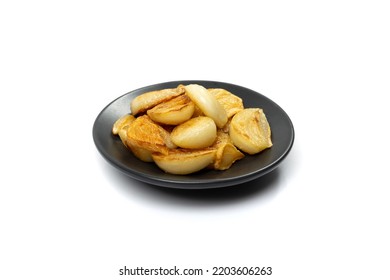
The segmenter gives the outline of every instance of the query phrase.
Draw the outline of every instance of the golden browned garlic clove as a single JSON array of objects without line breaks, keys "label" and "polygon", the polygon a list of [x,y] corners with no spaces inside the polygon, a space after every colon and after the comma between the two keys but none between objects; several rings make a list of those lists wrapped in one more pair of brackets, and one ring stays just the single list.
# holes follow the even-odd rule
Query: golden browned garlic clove
[{"label": "golden browned garlic clove", "polygon": [[171,141],[169,132],[153,121],[146,114],[135,119],[129,126],[127,132],[127,142],[129,146],[142,148],[148,150],[152,152],[158,152],[164,154],[168,154],[169,149],[177,147]]},{"label": "golden browned garlic clove", "polygon": [[214,169],[219,170],[226,170],[230,168],[234,162],[243,158],[244,158],[244,154],[237,149],[234,145],[230,143],[227,143],[223,145],[217,150],[216,157],[214,164]]},{"label": "golden browned garlic clove", "polygon": [[154,121],[162,124],[173,125],[177,125],[182,123],[190,119],[194,113],[195,105],[192,101],[186,94],[183,94],[170,100],[159,104],[147,111],[148,116]]},{"label": "golden browned garlic clove", "polygon": [[135,118],[133,115],[132,115],[128,114],[121,117],[116,121],[115,122],[112,128],[112,132],[114,135],[118,135],[120,130],[125,126],[129,124],[136,119]]},{"label": "golden browned garlic clove", "polygon": [[197,150],[173,149],[169,151],[168,155],[164,155],[157,153],[153,153],[152,156],[155,163],[163,170],[168,173],[175,174],[184,175],[193,173],[202,170],[213,162],[215,155],[216,149],[208,149]]},{"label": "golden browned garlic clove", "polygon": [[171,139],[174,144],[182,148],[193,149],[200,149],[208,147],[213,144],[216,138],[217,133],[217,129],[215,123],[211,118],[203,116],[193,118],[175,127],[171,133]]},{"label": "golden browned garlic clove", "polygon": [[[116,134],[118,135],[122,142],[124,146],[131,150],[134,155],[139,159],[146,162],[152,162],[153,160],[151,155],[151,151],[145,149],[140,147],[136,146],[128,141],[127,131],[128,131],[129,126],[135,119],[136,118],[132,115],[127,115],[122,117],[118,120],[114,126],[115,127],[115,131],[118,130]],[[114,134],[114,130],[113,128],[113,132]]]},{"label": "golden browned garlic clove", "polygon": [[271,135],[271,129],[264,113],[262,109],[256,108],[249,108],[241,111],[235,114],[230,123],[229,132],[230,137],[236,147],[245,152],[249,154],[255,154],[263,150],[272,146]]},{"label": "golden browned garlic clove", "polygon": [[127,138],[127,132],[129,125],[126,125],[124,126],[120,129],[118,133],[119,137],[124,145],[127,147],[128,147]]},{"label": "golden browned garlic clove", "polygon": [[142,161],[147,162],[153,162],[152,152],[149,150],[139,147],[131,145],[132,146],[129,146],[130,149],[134,155],[135,156]]},{"label": "golden browned garlic clove", "polygon": [[184,86],[186,93],[205,115],[213,119],[215,122],[218,128],[223,127],[226,123],[228,119],[227,114],[223,106],[217,101],[216,97],[205,88],[203,86],[195,84],[189,84],[191,85]]},{"label": "golden browned garlic clove", "polygon": [[240,111],[244,109],[243,102],[241,98],[224,89],[216,88],[212,88],[214,89],[208,89],[208,91],[214,95],[219,103],[223,106],[227,114],[227,117],[230,118],[235,114]]},{"label": "golden browned garlic clove", "polygon": [[217,134],[217,138],[215,142],[212,147],[217,150],[215,158],[212,167],[217,170],[224,170],[229,169],[234,162],[243,158],[244,158],[244,154],[239,151],[233,144],[228,133],[224,132],[223,130],[219,130]]},{"label": "golden browned garlic clove", "polygon": [[171,99],[184,93],[185,91],[183,86],[178,86],[177,88],[165,89],[154,91],[144,93],[136,97],[131,101],[130,105],[131,113],[134,115],[145,112],[160,103]]}]

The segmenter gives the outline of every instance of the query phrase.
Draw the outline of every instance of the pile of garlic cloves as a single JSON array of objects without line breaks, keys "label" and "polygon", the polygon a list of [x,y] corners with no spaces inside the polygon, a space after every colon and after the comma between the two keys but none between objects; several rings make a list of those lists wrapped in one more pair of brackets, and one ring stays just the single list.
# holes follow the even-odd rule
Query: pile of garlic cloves
[{"label": "pile of garlic cloves", "polygon": [[139,159],[146,162],[153,162],[167,173],[184,175],[197,172],[206,168],[218,170],[225,170],[231,167],[234,162],[243,158],[247,154],[251,155],[256,154],[272,146],[271,129],[263,110],[259,108],[244,108],[242,99],[225,89],[215,88],[208,89],[198,84],[180,85],[175,88],[165,89],[147,92],[138,96],[131,101],[129,114],[124,115],[113,124],[112,133],[119,136],[123,144]]}]

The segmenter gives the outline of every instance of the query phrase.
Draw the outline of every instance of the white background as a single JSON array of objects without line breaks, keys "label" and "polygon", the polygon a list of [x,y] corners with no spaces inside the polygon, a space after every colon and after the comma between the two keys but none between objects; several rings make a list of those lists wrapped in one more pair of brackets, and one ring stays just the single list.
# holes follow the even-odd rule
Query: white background
[{"label": "white background", "polygon": [[[170,267],[210,269],[208,276],[188,277],[180,276],[163,279],[214,279],[223,277],[210,276],[213,266],[273,266],[273,275],[263,279],[390,279],[389,176],[389,102],[386,97],[390,92],[390,10],[384,1],[74,1],[2,1],[0,5],[1,178],[0,183],[0,279],[150,279],[146,277],[119,277],[119,269],[124,267]],[[253,89],[271,98],[288,113],[294,124],[296,135],[294,146],[288,157],[276,171],[247,185],[211,191],[176,191],[147,185],[128,178],[109,165],[96,150],[92,137],[92,125],[99,112],[112,100],[130,91],[147,85],[180,79],[199,79],[229,82]],[[234,276],[228,279],[258,279]]]}]

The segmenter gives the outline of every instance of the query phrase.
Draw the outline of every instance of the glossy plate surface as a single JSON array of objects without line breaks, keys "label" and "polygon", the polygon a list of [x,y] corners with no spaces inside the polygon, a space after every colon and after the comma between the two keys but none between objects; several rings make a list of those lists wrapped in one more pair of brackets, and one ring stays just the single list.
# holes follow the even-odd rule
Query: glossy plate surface
[{"label": "glossy plate surface", "polygon": [[[108,162],[132,178],[151,184],[171,188],[194,189],[215,188],[241,184],[255,179],[268,173],[276,168],[288,154],[292,147],[294,140],[294,129],[291,120],[281,107],[268,98],[252,90],[239,86],[222,82],[190,80],[186,81],[175,81],[148,86],[130,92],[121,96],[106,106],[97,117],[93,126],[93,139],[98,150]],[[112,124],[120,117],[130,112],[130,103],[136,96],[149,91],[175,87],[180,84],[199,84],[207,88],[223,88],[242,98],[245,108],[255,107],[263,109],[271,127],[273,147],[253,156],[247,155],[242,159],[234,163],[230,169],[223,171],[205,170],[189,175],[174,175],[165,173],[153,163],[145,163],[134,157],[132,153],[124,147],[118,136],[111,135]]]}]

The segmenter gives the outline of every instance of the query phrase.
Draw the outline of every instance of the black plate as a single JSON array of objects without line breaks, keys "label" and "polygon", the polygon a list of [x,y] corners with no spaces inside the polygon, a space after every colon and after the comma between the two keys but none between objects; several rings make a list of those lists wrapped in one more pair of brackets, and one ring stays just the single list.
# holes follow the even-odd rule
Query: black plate
[{"label": "black plate", "polygon": [[[165,187],[188,189],[197,189],[223,187],[240,184],[260,177],[276,168],[287,155],[292,147],[294,139],[294,129],[291,121],[287,114],[275,103],[266,97],[252,90],[239,86],[227,83],[208,81],[189,80],[169,82],[148,86],[130,92],[118,98],[105,107],[96,119],[93,128],[93,139],[98,150],[105,159],[114,166],[132,178],[148,183]],[[223,88],[242,98],[245,108],[254,107],[263,108],[271,128],[273,147],[253,156],[247,155],[242,159],[234,163],[230,169],[223,171],[205,170],[189,175],[174,175],[165,173],[153,163],[145,163],[134,157],[130,151],[125,148],[118,137],[112,135],[111,131],[113,123],[121,116],[130,112],[130,103],[136,96],[149,91],[175,87],[180,84],[200,84],[207,88]]]}]

